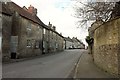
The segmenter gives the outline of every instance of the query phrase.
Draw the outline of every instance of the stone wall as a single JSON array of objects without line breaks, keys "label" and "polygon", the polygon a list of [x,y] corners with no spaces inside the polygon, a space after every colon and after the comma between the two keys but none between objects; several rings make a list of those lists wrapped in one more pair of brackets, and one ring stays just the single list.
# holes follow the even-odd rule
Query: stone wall
[{"label": "stone wall", "polygon": [[49,41],[48,43],[49,39],[49,35],[48,37],[49,33],[49,30],[45,28],[43,30],[43,54],[48,53]]},{"label": "stone wall", "polygon": [[3,13],[2,18],[2,55],[3,61],[5,61],[9,59],[10,57],[10,45],[11,31],[11,26],[12,24],[11,23],[12,17],[7,15],[4,15]]},{"label": "stone wall", "polygon": [[118,52],[117,56],[118,60],[118,74],[120,79],[120,52],[119,54],[120,50],[120,19],[118,19],[116,23],[119,25],[118,30],[118,43],[119,41],[118,46]]},{"label": "stone wall", "polygon": [[[22,17],[18,18],[20,19],[16,19],[20,21],[18,22],[17,26],[19,26],[19,30],[17,36],[18,34],[18,51],[17,49],[18,53],[18,57],[27,57],[41,55],[42,53],[42,37],[43,39],[42,35],[43,37],[42,32],[43,34],[42,30],[43,31],[41,26],[29,20]],[[15,32],[18,30],[13,31]]]},{"label": "stone wall", "polygon": [[118,19],[115,19],[103,24],[95,29],[94,36],[94,51],[93,58],[94,56],[94,61],[99,67],[108,72],[114,75],[118,75],[118,56],[119,50],[118,52],[120,44],[118,43],[120,43],[120,39],[117,37],[120,36],[119,32],[120,30],[120,18],[116,18]]},{"label": "stone wall", "polygon": [[61,35],[56,31],[54,30],[56,29],[52,29],[52,27],[48,25],[48,28],[44,28],[43,31],[44,31],[43,34],[43,53],[54,53],[60,51],[64,50],[63,49],[63,47],[64,43],[63,45],[64,39],[62,36],[63,35]]}]

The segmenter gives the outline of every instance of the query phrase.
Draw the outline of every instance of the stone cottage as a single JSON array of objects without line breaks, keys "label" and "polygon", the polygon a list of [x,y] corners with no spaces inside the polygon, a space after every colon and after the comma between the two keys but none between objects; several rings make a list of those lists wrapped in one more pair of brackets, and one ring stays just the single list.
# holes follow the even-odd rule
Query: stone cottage
[{"label": "stone cottage", "polygon": [[12,21],[12,12],[11,11],[5,3],[0,3],[2,5],[2,9],[0,9],[0,13],[1,17],[0,16],[1,20],[0,22],[2,22],[1,25],[2,23],[1,29],[2,27],[2,53],[4,53],[3,56],[5,60],[9,59],[11,50],[10,49],[10,43],[11,39],[10,41],[11,37],[11,33]]},{"label": "stone cottage", "polygon": [[73,43],[73,48],[76,49],[84,47],[83,46],[83,44],[81,44],[80,40],[77,39],[77,37],[73,37],[72,39]]},{"label": "stone cottage", "polygon": [[43,54],[49,53],[49,36],[50,38],[49,33],[49,28],[46,24],[45,26],[47,26],[43,28]]},{"label": "stone cottage", "polygon": [[13,2],[6,2],[8,3],[3,3],[3,6],[1,11],[3,23],[2,21],[3,30],[2,32],[3,36],[2,48],[3,56],[3,61],[5,61],[11,59],[22,58],[34,56],[38,56],[45,53],[49,53],[54,52],[61,51],[63,50],[64,42],[64,37],[56,31],[56,27],[51,25],[50,22],[48,26],[46,25],[38,18],[37,14],[37,10],[38,9],[34,8],[31,4],[27,9],[24,5],[23,8],[19,6]]},{"label": "stone cottage", "polygon": [[78,44],[77,48],[80,49],[85,49],[85,44],[78,39],[76,37],[77,42],[78,40]]},{"label": "stone cottage", "polygon": [[[14,49],[16,47],[12,47],[15,45],[17,46],[16,49],[16,58],[17,56],[20,57],[27,57],[37,55],[41,55],[42,53],[42,40],[43,36],[42,33],[44,24],[42,22],[37,16],[37,9],[30,5],[31,6],[27,8],[29,9],[22,8],[20,7],[16,4],[12,2],[9,2],[8,5],[13,12],[15,12],[14,16],[13,14],[13,18],[12,22],[13,20],[12,24],[13,22],[12,29],[12,34],[11,38],[12,42],[17,42],[15,43],[11,43],[11,47]],[[17,41],[14,41],[15,40]]]},{"label": "stone cottage", "polygon": [[71,38],[69,37],[64,37],[65,43],[65,49],[73,49],[73,42]]},{"label": "stone cottage", "polygon": [[[43,34],[42,36],[44,24],[43,23],[37,16],[37,9],[30,5],[30,7],[28,9],[22,8],[13,2],[7,2],[7,3],[3,5],[3,7],[6,6],[8,7],[4,10],[8,10],[7,9],[11,11],[12,13],[12,17],[11,14],[6,17],[6,15],[4,20],[4,15],[3,17],[2,15],[3,18],[3,38],[5,37],[5,39],[4,38],[2,43],[3,43],[2,47],[3,46],[2,50],[3,54],[3,60],[5,60],[6,56],[5,54],[9,55],[6,57],[11,58],[15,58],[28,57],[32,56],[41,55],[42,53],[42,44]],[[8,21],[5,20],[10,20],[9,21],[8,24],[4,24]],[[10,18],[8,19],[7,18],[8,16]],[[7,37],[5,36],[9,36],[10,37]],[[11,20],[10,17],[10,15],[11,16]],[[8,11],[7,14],[9,13]],[[3,52],[6,51],[8,52]],[[5,31],[6,30],[8,31]],[[7,44],[4,44],[5,43]],[[6,49],[8,50],[5,50]]]},{"label": "stone cottage", "polygon": [[49,33],[48,31],[49,35],[49,46],[48,51],[51,52],[61,51],[65,49],[63,48],[64,46],[64,37],[56,31],[56,27],[54,26],[49,22],[48,26],[49,28]]}]

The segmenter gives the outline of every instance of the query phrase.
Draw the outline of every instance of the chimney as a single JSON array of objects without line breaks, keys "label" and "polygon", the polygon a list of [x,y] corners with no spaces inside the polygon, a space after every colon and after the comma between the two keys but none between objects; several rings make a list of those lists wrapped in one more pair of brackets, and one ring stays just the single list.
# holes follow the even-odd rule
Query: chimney
[{"label": "chimney", "polygon": [[62,35],[62,33],[59,34]]},{"label": "chimney", "polygon": [[28,9],[24,6],[23,5],[23,9],[27,11]]},{"label": "chimney", "polygon": [[34,8],[34,14],[37,15],[37,8]]},{"label": "chimney", "polygon": [[50,25],[50,21],[49,24],[47,25]]},{"label": "chimney", "polygon": [[48,27],[49,25],[50,29],[52,28],[52,24],[49,22]]},{"label": "chimney", "polygon": [[37,15],[37,9],[35,8],[31,5],[28,7],[28,12],[34,15]]},{"label": "chimney", "polygon": [[56,31],[56,27],[54,26],[53,25],[53,30]]}]

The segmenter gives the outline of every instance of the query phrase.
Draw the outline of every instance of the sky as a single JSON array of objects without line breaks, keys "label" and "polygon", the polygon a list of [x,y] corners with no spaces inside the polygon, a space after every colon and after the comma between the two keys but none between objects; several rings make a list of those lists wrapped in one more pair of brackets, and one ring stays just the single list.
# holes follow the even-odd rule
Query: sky
[{"label": "sky", "polygon": [[85,41],[85,38],[88,34],[87,30],[80,28],[76,28],[79,26],[77,25],[76,24],[76,23],[78,19],[77,20],[74,16],[74,12],[73,5],[76,3],[72,0],[10,0],[12,1],[19,5],[21,7],[26,6],[27,8],[31,5],[35,7],[36,9],[37,7],[37,10],[38,14],[37,12],[38,17],[43,21],[43,24],[44,22],[47,26],[49,22],[55,26],[56,26],[56,28],[57,32],[62,33],[62,35],[65,37],[69,37],[67,36],[71,37],[69,38],[76,37],[86,44],[87,45]]}]

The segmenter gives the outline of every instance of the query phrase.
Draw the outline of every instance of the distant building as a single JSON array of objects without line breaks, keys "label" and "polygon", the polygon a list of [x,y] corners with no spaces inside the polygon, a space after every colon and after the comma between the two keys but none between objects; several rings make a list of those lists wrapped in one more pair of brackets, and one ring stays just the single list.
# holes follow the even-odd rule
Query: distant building
[{"label": "distant building", "polygon": [[76,38],[74,37],[72,38],[73,44],[73,49],[85,49],[85,45],[79,40],[78,40],[76,36]]},{"label": "distant building", "polygon": [[76,36],[76,38],[74,37],[71,39],[70,37],[66,37],[64,38],[65,42],[65,49],[85,49],[85,45],[79,40],[78,40]]},{"label": "distant building", "polygon": [[64,37],[65,43],[65,49],[73,49],[73,42],[71,38],[69,37]]},{"label": "distant building", "polygon": [[61,35],[63,34],[61,34],[56,31],[56,27],[54,26],[49,22],[48,26],[49,28],[49,52],[53,52],[60,51],[64,50],[64,37]]},{"label": "distant building", "polygon": [[43,30],[43,53],[50,53],[59,51],[63,51],[64,50],[63,46],[64,48],[64,37],[56,31],[56,27],[54,26],[49,22],[48,27],[46,24],[46,26]]}]

